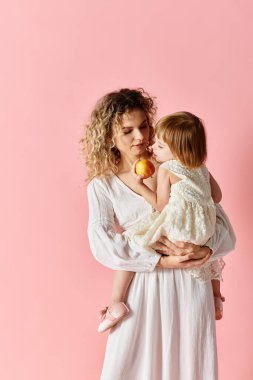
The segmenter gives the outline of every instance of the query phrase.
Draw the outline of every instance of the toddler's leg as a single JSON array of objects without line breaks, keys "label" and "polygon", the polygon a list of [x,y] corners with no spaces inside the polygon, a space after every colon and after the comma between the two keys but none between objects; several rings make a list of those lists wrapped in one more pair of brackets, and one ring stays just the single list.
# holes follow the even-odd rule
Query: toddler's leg
[{"label": "toddler's leg", "polygon": [[223,304],[222,304],[225,300],[225,298],[221,295],[220,288],[220,281],[218,280],[212,280],[212,285],[214,298],[215,308],[215,314],[216,320],[220,320],[222,318],[223,314]]},{"label": "toddler's leg", "polygon": [[212,280],[212,285],[214,297],[215,296],[220,298],[221,297],[220,286],[220,281],[218,280]]},{"label": "toddler's leg", "polygon": [[100,315],[101,321],[98,328],[98,332],[103,332],[117,324],[121,320],[128,314],[129,310],[125,303],[128,289],[134,275],[134,272],[120,271],[115,271],[114,274],[112,290],[109,306],[102,310]]},{"label": "toddler's leg", "polygon": [[127,292],[130,284],[134,275],[134,272],[120,271],[115,271],[114,274],[113,280],[112,291],[110,301],[110,305],[121,301],[125,302],[126,300]]}]

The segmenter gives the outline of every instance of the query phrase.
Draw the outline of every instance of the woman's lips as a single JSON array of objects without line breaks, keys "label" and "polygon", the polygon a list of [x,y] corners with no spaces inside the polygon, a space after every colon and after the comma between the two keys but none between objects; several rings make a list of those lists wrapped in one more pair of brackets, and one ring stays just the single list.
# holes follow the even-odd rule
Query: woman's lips
[{"label": "woman's lips", "polygon": [[144,143],[140,144],[132,145],[132,147],[137,147],[138,148],[139,147],[143,147],[144,145]]}]

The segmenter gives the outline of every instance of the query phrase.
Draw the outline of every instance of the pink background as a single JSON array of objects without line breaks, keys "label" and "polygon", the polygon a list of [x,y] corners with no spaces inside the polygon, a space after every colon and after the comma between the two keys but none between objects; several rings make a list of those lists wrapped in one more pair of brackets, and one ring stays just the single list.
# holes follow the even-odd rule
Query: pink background
[{"label": "pink background", "polygon": [[224,319],[217,324],[220,376],[222,380],[251,380],[253,376],[252,271],[251,232],[252,216],[252,100],[253,96],[252,61],[252,2],[248,0],[200,1],[131,0],[127,2],[118,0],[98,1],[17,0],[2,3],[0,28],[1,42],[0,80],[1,170],[1,198],[0,331],[0,380],[95,380],[99,378],[103,358],[106,336],[96,334],[98,310],[107,302],[111,281],[111,271],[98,264],[91,256],[86,238],[87,212],[84,165],[81,160],[78,142],[82,134],[82,125],[97,98],[109,91],[122,87],[143,87],[158,98],[159,116],[178,110],[190,110],[205,119],[208,136],[209,150],[208,166],[221,185],[224,198],[222,202],[234,225],[238,239],[236,251],[228,257],[222,288],[226,298]]}]

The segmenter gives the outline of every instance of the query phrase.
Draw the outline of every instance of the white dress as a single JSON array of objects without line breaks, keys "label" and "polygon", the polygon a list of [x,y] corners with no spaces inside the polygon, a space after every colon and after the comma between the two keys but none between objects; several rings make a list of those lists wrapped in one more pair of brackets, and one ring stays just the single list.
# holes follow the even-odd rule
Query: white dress
[{"label": "white dress", "polygon": [[[160,256],[152,250],[137,246],[134,242],[130,242],[121,234],[115,231],[115,226],[120,225],[124,230],[128,228],[139,219],[151,212],[151,206],[140,196],[128,188],[117,176],[113,175],[107,179],[94,178],[88,186],[89,218],[88,233],[91,250],[95,258],[102,264],[114,270],[137,271],[130,286],[128,297],[128,305],[131,311],[128,317],[111,330],[108,338],[101,380],[217,380],[218,376],[215,322],[213,298],[211,282],[203,283],[195,280],[183,270],[175,269],[155,269]],[[218,205],[217,210],[217,221],[215,233],[208,244],[213,251],[212,260],[222,257],[234,248],[235,238],[232,228],[222,209]]]},{"label": "white dress", "polygon": [[[154,212],[140,220],[128,229],[124,234],[126,236],[137,244],[144,247],[151,245],[160,239],[161,236],[166,236],[173,242],[181,241],[193,243],[199,245],[204,245],[214,233],[216,220],[216,208],[211,196],[211,189],[209,179],[210,175],[208,169],[203,165],[198,168],[192,169],[188,169],[177,160],[170,160],[163,163],[161,166],[177,176],[181,180],[171,186],[170,198],[167,204],[161,212]],[[214,263],[208,263],[197,269],[189,269],[188,272],[195,278],[201,281],[208,281],[212,279],[223,280],[221,275],[225,262],[221,259]]]}]

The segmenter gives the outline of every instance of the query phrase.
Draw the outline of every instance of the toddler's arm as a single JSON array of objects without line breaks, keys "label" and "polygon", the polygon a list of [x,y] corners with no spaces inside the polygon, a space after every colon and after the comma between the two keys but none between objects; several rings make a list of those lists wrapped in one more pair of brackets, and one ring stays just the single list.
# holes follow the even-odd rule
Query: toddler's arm
[{"label": "toddler's arm", "polygon": [[214,202],[215,203],[219,203],[222,199],[222,193],[219,185],[212,175],[209,172],[210,177],[211,195]]},{"label": "toddler's arm", "polygon": [[169,201],[170,191],[170,172],[162,167],[159,167],[157,177],[157,192],[152,191],[148,186],[143,183],[143,179],[142,177],[135,174],[137,182],[137,188],[140,195],[144,197],[147,202],[151,204],[153,208],[154,208],[158,211],[161,211],[168,202]]}]

